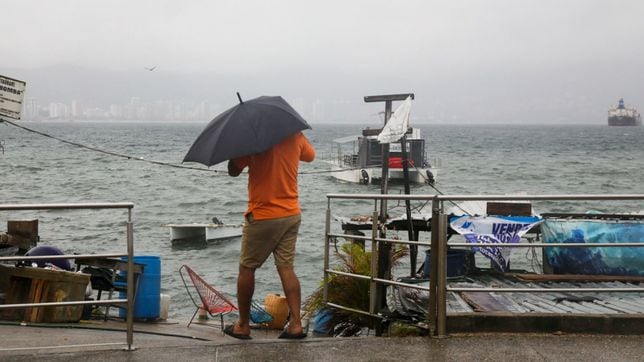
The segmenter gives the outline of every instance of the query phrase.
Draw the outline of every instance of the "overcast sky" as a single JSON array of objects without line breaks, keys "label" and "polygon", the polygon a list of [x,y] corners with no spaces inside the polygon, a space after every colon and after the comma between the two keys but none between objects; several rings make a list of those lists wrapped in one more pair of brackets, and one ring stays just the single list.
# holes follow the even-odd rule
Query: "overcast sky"
[{"label": "overcast sky", "polygon": [[[437,122],[481,122],[486,121],[603,123],[606,109],[620,97],[644,109],[644,0],[578,0],[398,1],[302,0],[164,1],[19,0],[2,2],[1,9],[2,38],[0,62],[0,75],[34,77],[32,70],[64,64],[109,74],[147,72],[144,67],[158,66],[153,73],[160,78],[190,82],[195,79],[217,79],[222,76],[234,85],[236,78],[249,96],[279,93],[290,99],[355,102],[363,113],[362,97],[371,94],[413,92],[417,95],[412,115]],[[45,79],[26,79],[36,94]],[[328,118],[342,118],[328,111]]]}]

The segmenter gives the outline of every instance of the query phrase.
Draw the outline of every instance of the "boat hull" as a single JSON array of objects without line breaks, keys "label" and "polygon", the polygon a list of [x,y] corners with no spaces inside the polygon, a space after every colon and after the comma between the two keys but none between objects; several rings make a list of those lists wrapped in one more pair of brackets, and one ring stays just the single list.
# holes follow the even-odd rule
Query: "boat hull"
[{"label": "boat hull", "polygon": [[623,116],[616,116],[612,117],[608,117],[608,125],[611,126],[641,126],[642,122],[641,121],[641,117]]},{"label": "boat hull", "polygon": [[242,233],[242,225],[220,224],[169,224],[164,226],[170,227],[170,236],[172,244],[188,242],[207,242],[228,240],[241,237]]},{"label": "boat hull", "polygon": [[[355,169],[344,169],[336,165],[333,169],[333,177],[340,180],[347,182],[363,184],[371,184],[380,182],[382,179],[382,173],[381,169],[376,167]],[[409,182],[423,184],[424,183],[433,184],[438,171],[436,168],[415,168],[409,170]],[[403,169],[393,168],[389,170],[389,181],[404,181]]]}]

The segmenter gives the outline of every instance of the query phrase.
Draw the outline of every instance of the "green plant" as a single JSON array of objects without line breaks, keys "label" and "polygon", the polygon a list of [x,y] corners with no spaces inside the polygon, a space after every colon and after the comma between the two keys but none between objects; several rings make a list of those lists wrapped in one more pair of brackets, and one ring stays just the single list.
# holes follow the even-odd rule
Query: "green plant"
[{"label": "green plant", "polygon": [[[328,281],[328,301],[348,308],[369,312],[369,281],[343,275],[331,274]],[[323,280],[318,289],[307,298],[303,309],[310,314],[325,312],[330,316],[325,327],[331,331],[336,326],[342,324],[346,326],[350,326],[352,330],[358,330],[363,327],[373,328],[375,319],[368,315],[337,308],[328,307],[324,300],[324,284]],[[340,251],[336,250],[335,254],[339,262],[333,269],[341,272],[371,276],[371,252],[364,249],[362,244],[348,242],[341,245]],[[404,246],[392,246],[390,260],[392,265],[397,264],[404,256],[408,255],[408,248]]]}]

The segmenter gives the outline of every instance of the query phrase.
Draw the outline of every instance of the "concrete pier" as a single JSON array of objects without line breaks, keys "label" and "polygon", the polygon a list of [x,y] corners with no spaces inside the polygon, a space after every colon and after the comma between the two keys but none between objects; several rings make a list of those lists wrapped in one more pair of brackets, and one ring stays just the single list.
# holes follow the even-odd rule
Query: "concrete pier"
[{"label": "concrete pier", "polygon": [[644,335],[591,335],[556,333],[544,334],[488,333],[482,334],[452,334],[449,338],[437,339],[426,337],[365,337],[335,338],[310,336],[303,340],[293,341],[277,339],[278,331],[270,330],[253,330],[253,340],[242,341],[223,335],[220,329],[198,324],[186,329],[184,322],[139,323],[135,326],[134,351],[123,351],[125,336],[122,323],[111,321],[72,326],[55,325],[49,326],[22,326],[15,324],[0,325],[0,361],[30,361],[44,359],[52,361],[193,361],[424,361],[503,360],[542,361],[595,361],[599,360],[620,361],[641,361],[644,354]]}]

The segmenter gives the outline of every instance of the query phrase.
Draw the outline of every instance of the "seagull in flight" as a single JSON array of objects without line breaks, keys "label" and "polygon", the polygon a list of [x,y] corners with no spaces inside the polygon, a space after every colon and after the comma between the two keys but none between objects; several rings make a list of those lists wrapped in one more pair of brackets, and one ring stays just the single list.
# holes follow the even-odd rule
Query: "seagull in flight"
[{"label": "seagull in flight", "polygon": [[146,70],[151,71],[155,70],[157,66],[155,64],[155,66],[148,68],[149,67],[144,67]]}]

